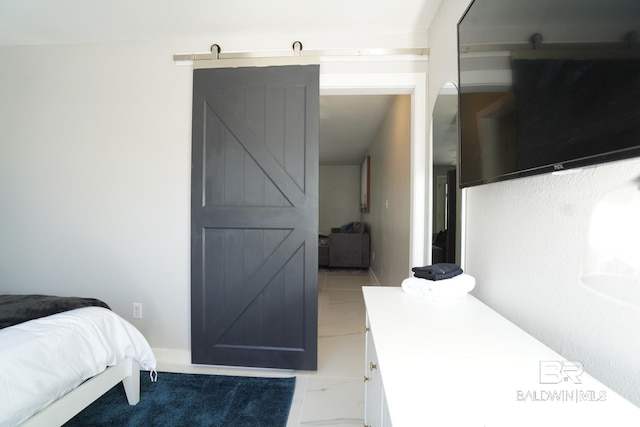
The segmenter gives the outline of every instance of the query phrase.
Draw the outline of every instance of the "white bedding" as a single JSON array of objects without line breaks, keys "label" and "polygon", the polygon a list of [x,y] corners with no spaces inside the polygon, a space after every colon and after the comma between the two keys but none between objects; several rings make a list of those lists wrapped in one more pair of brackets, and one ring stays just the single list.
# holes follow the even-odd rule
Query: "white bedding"
[{"label": "white bedding", "polygon": [[86,380],[129,357],[138,362],[143,370],[156,370],[156,361],[148,342],[137,329],[112,311],[99,307],[85,307],[33,320],[0,330],[0,426],[14,426],[21,423]]}]

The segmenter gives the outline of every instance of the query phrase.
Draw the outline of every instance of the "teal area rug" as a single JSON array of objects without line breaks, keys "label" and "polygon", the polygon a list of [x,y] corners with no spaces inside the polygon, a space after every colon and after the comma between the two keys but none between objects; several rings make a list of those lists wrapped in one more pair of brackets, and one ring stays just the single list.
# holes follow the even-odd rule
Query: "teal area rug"
[{"label": "teal area rug", "polygon": [[151,383],[148,372],[141,372],[141,391],[140,402],[134,406],[129,406],[121,382],[64,425],[66,426],[229,426],[274,427],[286,425],[295,387],[295,377],[287,378],[266,378],[194,374],[158,373],[158,382]]}]

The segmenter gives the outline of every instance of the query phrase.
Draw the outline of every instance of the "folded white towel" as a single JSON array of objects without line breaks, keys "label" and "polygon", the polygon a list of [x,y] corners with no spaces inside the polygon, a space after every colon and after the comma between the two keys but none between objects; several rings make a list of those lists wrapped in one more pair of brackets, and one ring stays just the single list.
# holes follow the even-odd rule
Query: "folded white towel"
[{"label": "folded white towel", "polygon": [[435,281],[413,277],[403,280],[402,285],[402,289],[406,293],[423,297],[428,301],[446,301],[460,298],[468,294],[475,286],[475,280],[473,276],[464,273],[451,278]]}]

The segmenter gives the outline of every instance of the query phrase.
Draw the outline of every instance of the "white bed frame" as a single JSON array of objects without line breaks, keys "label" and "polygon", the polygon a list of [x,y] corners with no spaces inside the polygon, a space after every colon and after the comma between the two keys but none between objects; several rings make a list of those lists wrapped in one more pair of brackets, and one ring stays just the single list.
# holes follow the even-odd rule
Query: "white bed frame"
[{"label": "white bed frame", "polygon": [[22,427],[49,427],[53,425],[60,426],[66,422],[104,394],[119,382],[123,383],[129,405],[136,405],[140,398],[140,366],[132,358],[128,358],[116,365],[108,368],[99,374],[86,381],[21,424]]}]

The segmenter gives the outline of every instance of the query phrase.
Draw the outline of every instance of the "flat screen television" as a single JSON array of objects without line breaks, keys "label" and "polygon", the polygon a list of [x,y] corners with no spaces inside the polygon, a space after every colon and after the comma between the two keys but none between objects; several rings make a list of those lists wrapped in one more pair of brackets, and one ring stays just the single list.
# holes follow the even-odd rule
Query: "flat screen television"
[{"label": "flat screen television", "polygon": [[473,0],[458,24],[459,98],[459,186],[465,187],[549,172],[566,170],[640,155],[640,0]]}]

